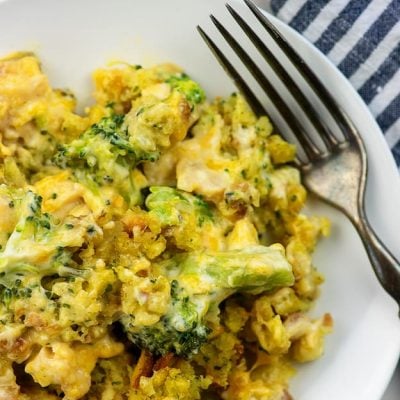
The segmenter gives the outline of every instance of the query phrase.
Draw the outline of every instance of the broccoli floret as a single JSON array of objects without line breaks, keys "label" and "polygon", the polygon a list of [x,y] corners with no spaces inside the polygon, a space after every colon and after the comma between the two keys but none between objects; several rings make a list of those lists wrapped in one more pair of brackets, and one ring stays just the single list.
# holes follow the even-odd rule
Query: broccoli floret
[{"label": "broccoli floret", "polygon": [[183,94],[186,98],[190,105],[194,108],[196,104],[202,103],[206,98],[204,91],[197,82],[193,81],[186,73],[181,73],[176,75],[169,77],[166,82],[170,84],[172,88],[177,90]]},{"label": "broccoli floret", "polygon": [[63,168],[70,167],[79,182],[83,182],[95,192],[102,186],[110,186],[116,189],[130,205],[138,204],[140,197],[140,187],[136,187],[133,171],[137,164],[145,160],[154,161],[158,156],[158,152],[143,151],[137,146],[133,146],[129,139],[128,130],[124,123],[124,115],[115,115],[101,119],[99,123],[93,125],[77,139],[68,144],[61,147],[54,160],[57,165]]},{"label": "broccoli floret", "polygon": [[169,243],[181,250],[190,251],[204,247],[204,238],[207,234],[207,230],[212,228],[212,225],[218,225],[220,221],[218,214],[213,206],[205,201],[201,197],[169,187],[160,187],[150,187],[150,193],[147,197],[145,203],[150,215],[155,217],[159,221],[165,237]]},{"label": "broccoli floret", "polygon": [[155,325],[142,327],[139,331],[127,332],[128,338],[139,347],[149,350],[152,354],[159,355],[164,355],[170,352],[173,352],[178,355],[187,358],[196,353],[202,344],[206,342],[211,329],[204,325],[197,326],[193,326],[190,330],[182,332],[178,331],[171,323],[169,317],[163,317],[161,321]]},{"label": "broccoli floret", "polygon": [[133,315],[126,315],[121,319],[129,339],[140,347],[145,348],[158,355],[164,355],[169,352],[173,352],[181,356],[188,357],[197,352],[202,343],[206,341],[219,310],[219,304],[229,296],[238,292],[255,294],[281,287],[293,285],[294,281],[291,265],[286,260],[283,247],[279,244],[268,247],[262,246],[253,246],[245,249],[214,253],[196,252],[178,254],[158,264],[161,273],[169,278],[171,290],[171,298],[168,310],[157,323],[149,326],[135,325],[135,319]]},{"label": "broccoli floret", "polygon": [[192,302],[190,298],[179,285],[178,280],[172,280],[170,285],[171,289],[171,302],[169,312],[161,318],[159,322],[150,326],[143,326],[138,329],[132,320],[132,317],[124,317],[123,322],[127,331],[129,339],[140,347],[145,348],[154,354],[164,355],[169,352],[172,351],[181,356],[187,356],[197,351],[202,344],[206,341],[211,329],[205,325],[200,320],[196,304]]},{"label": "broccoli floret", "polygon": [[52,297],[51,296],[51,292],[43,288],[40,283],[40,277],[34,276],[34,279],[31,275],[27,280],[25,275],[26,271],[19,270],[12,281],[8,277],[7,284],[4,284],[4,280],[2,277],[0,280],[0,312],[14,308],[16,300],[22,300],[31,299],[36,293],[40,292],[48,298]]},{"label": "broccoli floret", "polygon": [[210,205],[200,197],[189,193],[165,186],[155,186],[150,188],[150,193],[147,197],[145,203],[151,214],[155,215],[160,220],[162,227],[178,225],[182,225],[191,216],[195,217],[198,226],[202,226],[204,222],[212,222],[214,219],[213,212]]},{"label": "broccoli floret", "polygon": [[[0,251],[0,285],[10,288],[20,276],[31,275],[41,277],[54,274],[63,275],[80,275],[85,272],[76,268],[71,258],[73,249],[82,245],[87,230],[84,221],[72,229],[68,228],[68,224],[61,224],[51,215],[42,211],[42,197],[30,190],[24,193],[20,190],[5,189],[4,185],[0,188],[3,194],[7,193],[9,202],[15,214],[15,221],[6,243]],[[100,229],[90,221],[89,222],[93,225],[96,232]]]},{"label": "broccoli floret", "polygon": [[177,90],[184,95],[191,106],[193,108],[204,101],[206,97],[204,92],[202,88],[195,81],[191,80],[189,76],[184,73],[180,73],[167,79],[167,83],[171,85],[172,88]]}]

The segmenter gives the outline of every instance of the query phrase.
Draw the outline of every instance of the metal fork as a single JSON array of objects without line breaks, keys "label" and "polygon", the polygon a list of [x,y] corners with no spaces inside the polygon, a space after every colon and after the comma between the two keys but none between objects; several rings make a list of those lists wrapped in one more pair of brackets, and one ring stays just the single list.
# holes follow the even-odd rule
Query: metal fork
[{"label": "metal fork", "polygon": [[[321,117],[296,83],[271,51],[243,18],[228,4],[226,6],[232,16],[285,85],[315,128],[325,145],[325,150],[317,143],[300,122],[261,70],[239,43],[212,14],[211,19],[221,34],[277,108],[297,138],[306,156],[302,158],[297,157],[296,163],[302,174],[303,182],[307,189],[329,204],[343,212],[350,220],[360,235],[375,273],[382,286],[400,306],[400,264],[385,246],[372,229],[367,219],[364,203],[367,169],[367,154],[360,133],[346,113],[335,100],[316,75],[264,14],[249,0],[243,0],[261,24],[296,68],[333,117],[345,139],[338,139]],[[199,32],[222,66],[230,76],[253,110],[258,115],[267,115],[266,110],[249,86],[224,54],[207,34],[198,26]]]}]

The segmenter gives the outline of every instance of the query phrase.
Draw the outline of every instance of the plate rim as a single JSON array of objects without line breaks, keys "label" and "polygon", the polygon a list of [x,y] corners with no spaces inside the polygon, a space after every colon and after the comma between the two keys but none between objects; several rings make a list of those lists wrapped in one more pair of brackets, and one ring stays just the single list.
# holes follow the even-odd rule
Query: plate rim
[{"label": "plate rim", "polygon": [[[357,106],[362,109],[364,114],[369,116],[370,121],[374,128],[373,131],[380,130],[374,118],[366,105],[350,83],[329,59],[310,42],[299,33],[289,26],[272,15],[268,14],[271,19],[278,27],[283,29],[285,36],[286,32],[290,32],[290,36],[293,36],[305,45],[309,47],[311,53],[318,54],[318,57],[326,66],[335,71],[336,76],[338,76],[342,83],[352,94],[353,99],[357,102]],[[374,134],[376,139],[380,144],[388,159],[387,166],[390,170],[393,176],[398,173],[394,160],[390,152],[389,147],[384,139],[383,134],[377,135]],[[389,366],[385,369],[390,372],[383,374],[387,379],[381,378],[381,395],[385,389],[397,362],[397,354],[396,359],[393,355],[393,368]],[[0,0],[0,7],[7,3],[22,1],[28,1],[26,0]],[[380,390],[378,388],[376,394],[369,400],[378,400],[377,394]],[[400,354],[400,336],[398,342],[398,354]],[[219,0],[222,4],[222,0]],[[398,186],[400,187],[400,181]]]}]

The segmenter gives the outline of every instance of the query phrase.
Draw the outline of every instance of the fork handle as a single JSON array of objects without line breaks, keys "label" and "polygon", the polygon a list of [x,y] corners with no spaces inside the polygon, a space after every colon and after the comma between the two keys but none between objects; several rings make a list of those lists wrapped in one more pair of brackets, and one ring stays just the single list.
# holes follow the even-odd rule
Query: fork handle
[{"label": "fork handle", "polygon": [[395,299],[400,307],[400,263],[387,248],[375,233],[368,221],[365,215],[358,220],[356,226],[362,240],[375,273],[383,288]]}]

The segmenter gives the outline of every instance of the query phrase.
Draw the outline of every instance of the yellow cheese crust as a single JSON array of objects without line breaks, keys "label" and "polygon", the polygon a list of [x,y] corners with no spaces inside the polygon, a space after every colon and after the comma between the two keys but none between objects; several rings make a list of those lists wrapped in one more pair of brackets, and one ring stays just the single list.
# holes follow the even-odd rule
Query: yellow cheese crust
[{"label": "yellow cheese crust", "polygon": [[[325,334],[331,330],[332,320],[328,314],[314,320],[306,314],[317,298],[323,278],[311,261],[318,237],[329,234],[329,223],[325,218],[305,215],[301,211],[307,196],[298,172],[290,163],[295,158],[295,147],[282,139],[274,130],[267,117],[256,118],[240,94],[207,102],[201,89],[176,66],[168,64],[147,68],[122,63],[99,69],[93,73],[95,104],[82,116],[74,112],[75,100],[71,92],[52,89],[34,54],[16,53],[0,61],[0,399],[5,400],[143,400],[199,399],[202,394],[230,400],[267,400],[288,398],[288,382],[294,372],[293,363],[313,361],[322,355]],[[174,354],[152,354],[129,341],[121,325],[128,319],[138,326],[153,326],[167,314],[172,300],[172,280],[164,262],[178,254],[217,254],[254,248],[251,246],[276,249],[277,259],[271,258],[271,272],[277,268],[289,268],[295,283],[276,286],[273,290],[226,294],[219,308],[207,310],[208,338],[190,357]],[[166,187],[192,195],[195,203],[185,206],[176,195],[164,214],[145,201],[150,186]],[[205,276],[186,275],[179,284],[198,297],[213,290],[214,281]],[[123,117],[126,141],[114,135]],[[197,303],[198,310],[208,307],[202,297]]]}]

